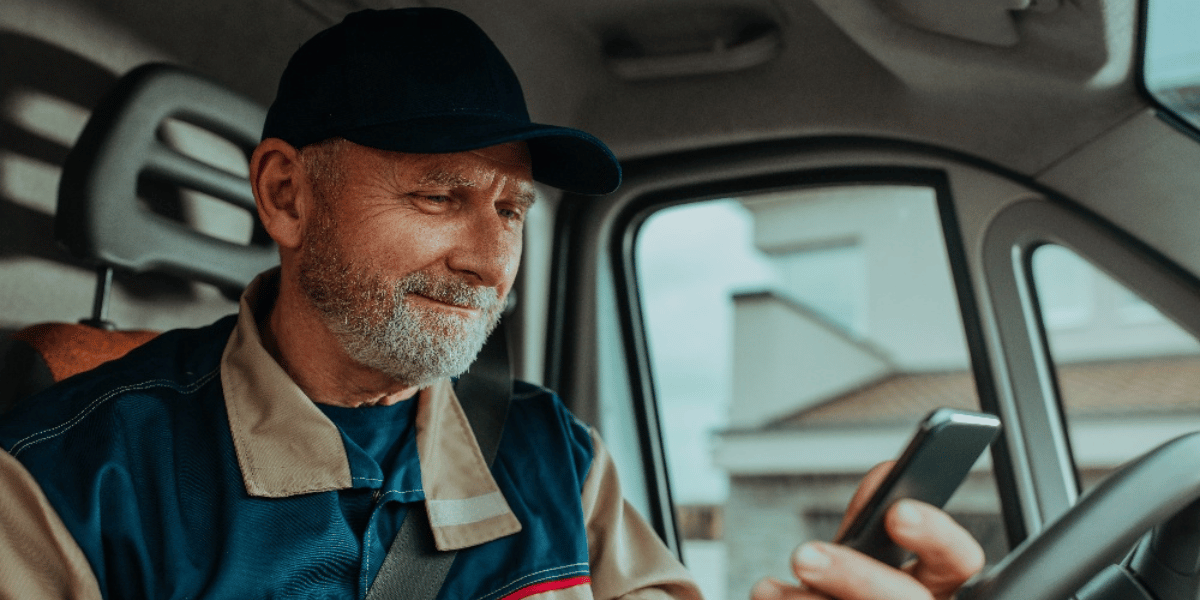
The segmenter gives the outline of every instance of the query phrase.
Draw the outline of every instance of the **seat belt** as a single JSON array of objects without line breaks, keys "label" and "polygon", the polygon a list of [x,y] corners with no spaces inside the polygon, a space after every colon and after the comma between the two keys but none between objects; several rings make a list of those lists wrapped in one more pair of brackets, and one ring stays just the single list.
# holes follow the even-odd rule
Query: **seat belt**
[{"label": "seat belt", "polygon": [[[424,502],[410,508],[366,596],[366,600],[435,600],[457,551],[437,551]],[[474,363],[457,381],[455,391],[484,458],[489,467],[494,463],[511,399],[512,379],[505,327],[503,319],[488,339]]]}]

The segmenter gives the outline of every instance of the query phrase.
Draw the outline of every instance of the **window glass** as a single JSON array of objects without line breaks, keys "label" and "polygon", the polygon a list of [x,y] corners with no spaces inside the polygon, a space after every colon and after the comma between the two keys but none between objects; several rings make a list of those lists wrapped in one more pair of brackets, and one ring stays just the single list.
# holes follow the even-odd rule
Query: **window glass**
[{"label": "window glass", "polygon": [[[1033,272],[1061,397],[1077,471],[1085,490],[1118,466],[1169,439],[1200,428],[1200,411],[1194,393],[1200,383],[1200,343],[1133,292],[1064,247],[1049,244],[1034,251]],[[1075,310],[1079,318],[1055,320],[1053,314],[1071,311],[1080,306],[1090,307],[1086,312]]]},{"label": "window glass", "polygon": [[862,337],[866,331],[866,274],[863,248],[856,239],[827,241],[814,247],[783,248],[769,252],[768,260],[781,274],[775,285],[780,291],[798,300],[823,318],[857,337]]},{"label": "window glass", "polygon": [[1146,88],[1169,110],[1195,127],[1200,127],[1200,36],[1195,35],[1200,26],[1200,3],[1193,0],[1147,0],[1147,10],[1144,67],[1144,79]]},{"label": "window glass", "polygon": [[[710,600],[742,599],[761,576],[788,577],[787,555],[806,539],[831,539],[858,480],[874,464],[896,456],[926,412],[940,406],[979,408],[933,191],[917,186],[851,185],[776,192],[687,204],[652,214],[637,235],[636,266],[673,491],[684,541],[684,557]],[[994,485],[986,468],[975,474],[951,502],[950,510],[983,539],[993,560],[1005,553]]]}]

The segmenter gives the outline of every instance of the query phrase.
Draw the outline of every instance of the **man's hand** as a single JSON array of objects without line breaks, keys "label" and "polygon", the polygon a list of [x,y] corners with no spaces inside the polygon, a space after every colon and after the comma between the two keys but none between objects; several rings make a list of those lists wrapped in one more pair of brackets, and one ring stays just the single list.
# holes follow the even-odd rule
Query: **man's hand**
[{"label": "man's hand", "polygon": [[[892,506],[886,517],[886,527],[893,540],[916,555],[916,561],[901,570],[894,569],[846,547],[824,542],[810,542],[802,545],[791,555],[791,566],[801,585],[790,584],[768,577],[755,585],[751,593],[751,600],[814,600],[832,598],[843,600],[924,600],[949,598],[963,583],[981,569],[984,563],[984,552],[972,536],[940,509],[919,502],[904,499]],[[859,511],[893,465],[889,462],[876,466],[863,480],[850,503],[841,528],[846,527],[854,514]]]}]

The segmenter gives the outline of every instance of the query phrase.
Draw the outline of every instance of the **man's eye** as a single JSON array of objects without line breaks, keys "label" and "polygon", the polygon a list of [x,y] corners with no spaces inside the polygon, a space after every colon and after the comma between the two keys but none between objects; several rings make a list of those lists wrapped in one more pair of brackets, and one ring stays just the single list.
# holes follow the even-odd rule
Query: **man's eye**
[{"label": "man's eye", "polygon": [[524,215],[523,211],[505,208],[498,208],[497,212],[501,217],[505,219],[518,221],[522,220]]},{"label": "man's eye", "polygon": [[411,200],[416,206],[428,211],[441,211],[449,207],[453,201],[452,197],[448,195],[415,193],[411,195]]}]

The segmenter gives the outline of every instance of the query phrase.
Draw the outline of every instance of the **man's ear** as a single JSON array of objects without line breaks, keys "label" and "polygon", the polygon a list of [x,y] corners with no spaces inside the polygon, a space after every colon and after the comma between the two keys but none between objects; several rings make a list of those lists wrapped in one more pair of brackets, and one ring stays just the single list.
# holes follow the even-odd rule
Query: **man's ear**
[{"label": "man's ear", "polygon": [[304,216],[309,208],[313,192],[298,150],[283,140],[276,138],[266,138],[256,147],[249,164],[249,177],[259,216],[267,232],[282,249],[297,249],[301,244]]}]

